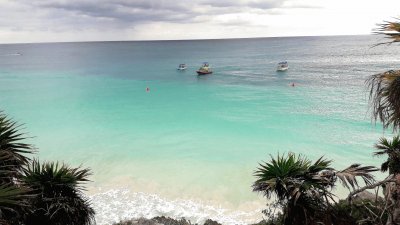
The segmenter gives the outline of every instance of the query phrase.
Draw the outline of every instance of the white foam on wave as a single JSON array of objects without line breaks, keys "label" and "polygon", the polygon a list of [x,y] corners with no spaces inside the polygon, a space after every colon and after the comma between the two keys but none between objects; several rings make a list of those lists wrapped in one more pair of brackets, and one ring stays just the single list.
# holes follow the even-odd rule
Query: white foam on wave
[{"label": "white foam on wave", "polygon": [[149,219],[158,216],[165,216],[177,219],[184,218],[191,221],[193,223],[203,224],[207,219],[211,219],[220,223],[232,225],[232,224],[241,225],[247,224],[255,221],[255,219],[260,212],[256,211],[252,212],[235,211],[209,205],[203,204],[197,201],[180,199],[176,200],[167,200],[153,194],[148,194],[140,192],[133,192],[127,189],[115,189],[100,193],[89,196],[96,214],[96,225],[110,225],[116,222],[123,220],[141,218],[141,217]]}]

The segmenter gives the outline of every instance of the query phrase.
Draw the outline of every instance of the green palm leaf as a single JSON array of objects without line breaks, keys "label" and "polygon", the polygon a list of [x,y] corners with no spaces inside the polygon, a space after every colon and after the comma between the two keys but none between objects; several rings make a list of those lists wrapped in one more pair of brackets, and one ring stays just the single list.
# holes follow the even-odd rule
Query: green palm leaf
[{"label": "green palm leaf", "polygon": [[385,155],[388,157],[386,161],[381,165],[381,171],[385,173],[388,169],[390,174],[399,173],[400,173],[400,136],[393,136],[392,140],[382,137],[376,145],[375,143],[375,149],[377,149],[374,153],[374,155],[379,156]]},{"label": "green palm leaf", "polygon": [[29,206],[28,201],[27,203],[28,198],[32,196],[32,195],[28,193],[30,192],[27,188],[19,187],[8,184],[5,184],[0,186],[0,210],[3,206],[8,208],[14,206],[19,206],[17,207],[25,206]]},{"label": "green palm leaf", "polygon": [[23,183],[35,190],[38,196],[33,202],[35,210],[28,216],[28,221],[27,225],[31,225],[39,223],[44,224],[60,225],[67,224],[79,224],[84,225],[94,223],[94,212],[90,205],[90,203],[84,196],[82,192],[84,189],[83,184],[89,181],[88,178],[91,174],[89,169],[76,168],[72,168],[64,164],[49,162],[40,163],[39,161],[34,159],[24,170]]},{"label": "green palm leaf", "polygon": [[0,178],[4,178],[4,175],[7,175],[9,179],[7,180],[3,180],[3,183],[9,182],[11,178],[17,176],[24,165],[26,165],[29,161],[27,154],[32,154],[35,150],[33,146],[29,144],[24,143],[27,139],[24,133],[21,132],[21,125],[19,125],[15,122],[7,118],[7,116],[0,111],[0,169],[3,176]]},{"label": "green palm leaf", "polygon": [[369,98],[372,111],[372,117],[375,122],[379,120],[382,122],[384,128],[393,127],[393,130],[397,130],[400,126],[400,70],[390,70],[383,73],[373,75],[365,81],[370,91]]}]

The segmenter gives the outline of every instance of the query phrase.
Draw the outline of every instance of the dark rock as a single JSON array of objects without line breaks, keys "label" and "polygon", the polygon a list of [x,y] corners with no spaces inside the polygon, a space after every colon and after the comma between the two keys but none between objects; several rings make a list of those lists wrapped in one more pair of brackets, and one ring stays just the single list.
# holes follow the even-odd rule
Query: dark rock
[{"label": "dark rock", "polygon": [[118,223],[114,224],[115,225],[163,225],[155,221],[148,219],[141,218],[136,220],[131,220]]},{"label": "dark rock", "polygon": [[159,223],[163,225],[193,225],[190,222],[184,219],[177,220],[167,217],[161,216],[163,217],[156,217],[152,219],[154,221]]},{"label": "dark rock", "polygon": [[[198,224],[193,224],[189,221],[183,218],[178,220],[167,217],[162,216],[160,217],[155,217],[151,219],[146,219],[142,218],[138,219],[125,221],[113,224],[116,225],[196,225]],[[209,219],[205,221],[204,225],[221,225],[221,224],[215,221]]]},{"label": "dark rock", "polygon": [[[361,201],[365,200],[374,201],[376,200],[376,196],[375,194],[365,190],[365,191],[362,192],[356,195],[353,199],[355,201]],[[378,200],[383,200],[382,198],[378,196]]]},{"label": "dark rock", "polygon": [[221,225],[221,224],[217,222],[210,219],[207,219],[204,224],[205,225]]}]

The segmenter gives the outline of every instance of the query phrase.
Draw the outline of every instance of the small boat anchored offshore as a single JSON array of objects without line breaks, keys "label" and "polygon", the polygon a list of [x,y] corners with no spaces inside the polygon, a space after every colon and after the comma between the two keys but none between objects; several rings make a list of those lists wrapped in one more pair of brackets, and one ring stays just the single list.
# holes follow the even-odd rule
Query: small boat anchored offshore
[{"label": "small boat anchored offshore", "polygon": [[208,63],[206,62],[204,63],[203,64],[197,71],[196,71],[198,75],[202,75],[211,74],[212,72],[212,71]]},{"label": "small boat anchored offshore", "polygon": [[289,69],[289,67],[287,61],[282,61],[284,62],[279,62],[277,67],[277,71],[285,71]]},{"label": "small boat anchored offshore", "polygon": [[176,69],[182,71],[187,69],[187,68],[186,64],[179,64],[178,68]]}]

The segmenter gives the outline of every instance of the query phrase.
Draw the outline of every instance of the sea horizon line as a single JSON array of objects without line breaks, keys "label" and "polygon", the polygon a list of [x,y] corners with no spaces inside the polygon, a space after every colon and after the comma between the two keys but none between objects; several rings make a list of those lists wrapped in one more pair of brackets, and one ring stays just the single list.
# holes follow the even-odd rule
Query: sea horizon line
[{"label": "sea horizon line", "polygon": [[308,38],[317,37],[315,38],[322,37],[333,37],[338,36],[336,37],[357,36],[371,36],[377,34],[337,34],[333,35],[310,35],[288,36],[280,36],[258,37],[245,37],[223,38],[208,38],[200,39],[202,38],[196,39],[197,38],[191,39],[159,39],[137,40],[103,40],[81,41],[55,41],[33,42],[26,42],[4,43],[0,43],[0,45],[5,45],[28,44],[51,44],[74,43],[92,43],[125,42],[170,42],[193,41],[213,41],[236,40],[240,40],[261,39],[292,38]]}]

